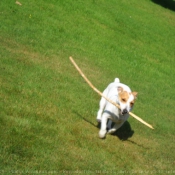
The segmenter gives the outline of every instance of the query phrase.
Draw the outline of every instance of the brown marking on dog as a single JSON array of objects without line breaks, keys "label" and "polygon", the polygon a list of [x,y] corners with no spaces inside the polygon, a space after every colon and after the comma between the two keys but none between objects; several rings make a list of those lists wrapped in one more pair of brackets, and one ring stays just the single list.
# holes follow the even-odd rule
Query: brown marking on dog
[{"label": "brown marking on dog", "polygon": [[129,99],[129,95],[127,91],[123,91],[119,93],[119,100],[123,103],[127,103],[128,99]]},{"label": "brown marking on dog", "polygon": [[137,96],[138,92],[132,92],[133,95],[136,100]]},{"label": "brown marking on dog", "polygon": [[134,104],[135,100],[134,100],[130,102],[130,103],[131,108]]},{"label": "brown marking on dog", "polygon": [[133,97],[134,95],[134,100],[130,102],[130,106],[132,107],[134,105],[135,101],[136,97],[137,99],[137,94],[139,93],[135,92],[132,92]]}]

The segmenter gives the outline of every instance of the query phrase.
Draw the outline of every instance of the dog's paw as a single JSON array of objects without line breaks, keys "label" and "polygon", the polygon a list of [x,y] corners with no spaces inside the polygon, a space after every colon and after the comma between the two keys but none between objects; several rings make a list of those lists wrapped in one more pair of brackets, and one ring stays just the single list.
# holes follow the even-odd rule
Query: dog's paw
[{"label": "dog's paw", "polygon": [[106,131],[107,130],[100,130],[99,133],[99,138],[103,139],[104,137],[105,139]]},{"label": "dog's paw", "polygon": [[107,131],[109,132],[106,133],[111,134],[112,134],[117,130],[113,128]]}]

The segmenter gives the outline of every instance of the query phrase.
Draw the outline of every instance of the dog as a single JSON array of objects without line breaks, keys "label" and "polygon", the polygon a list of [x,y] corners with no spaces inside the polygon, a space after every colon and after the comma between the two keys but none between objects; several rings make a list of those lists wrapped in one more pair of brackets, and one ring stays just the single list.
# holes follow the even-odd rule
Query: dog
[{"label": "dog", "polygon": [[[129,112],[133,109],[134,103],[138,93],[136,92],[132,92],[130,88],[126,85],[121,83],[120,82],[119,78],[115,78],[114,82],[110,83],[107,87],[103,92],[103,95],[115,102],[120,106],[120,109],[115,106],[102,97],[99,104],[99,109],[97,115],[97,122],[101,123],[101,127],[99,133],[99,137],[104,139],[107,133],[111,134],[115,132],[116,130],[120,128],[129,117]],[[114,126],[112,128],[112,122],[114,122]]]}]

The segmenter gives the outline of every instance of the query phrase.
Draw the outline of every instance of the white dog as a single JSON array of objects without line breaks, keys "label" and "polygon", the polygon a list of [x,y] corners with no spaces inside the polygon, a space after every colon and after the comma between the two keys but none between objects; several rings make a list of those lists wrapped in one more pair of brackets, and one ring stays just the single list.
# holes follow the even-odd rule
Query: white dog
[{"label": "white dog", "polygon": [[[115,106],[102,97],[100,101],[100,107],[97,116],[97,121],[100,122],[101,122],[101,128],[99,132],[99,136],[100,138],[104,138],[106,134],[107,133],[113,134],[111,133],[113,133],[122,126],[129,116],[129,111],[131,111],[133,107],[137,94],[137,92],[131,92],[131,89],[126,85],[119,82],[121,81],[117,78],[116,78],[113,83],[109,84],[107,88],[104,90],[103,95],[120,105],[120,109],[119,109]],[[113,121],[115,123],[112,129],[111,127]],[[107,128],[109,129],[108,132],[107,132]]]}]

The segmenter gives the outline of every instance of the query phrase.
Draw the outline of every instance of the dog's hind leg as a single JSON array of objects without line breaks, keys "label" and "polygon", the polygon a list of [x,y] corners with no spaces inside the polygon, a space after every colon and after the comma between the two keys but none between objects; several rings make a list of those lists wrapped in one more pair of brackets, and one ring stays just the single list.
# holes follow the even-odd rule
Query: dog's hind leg
[{"label": "dog's hind leg", "polygon": [[107,123],[107,129],[110,130],[112,125],[112,120],[110,118]]},{"label": "dog's hind leg", "polygon": [[122,126],[124,122],[123,122],[119,124],[117,124],[115,123],[113,127],[114,128],[112,128],[108,130],[108,134],[112,134],[116,131]]}]

